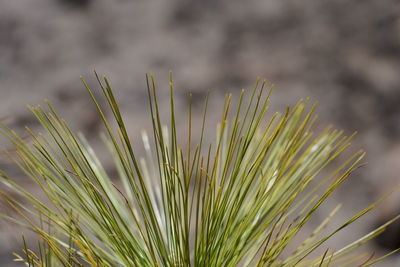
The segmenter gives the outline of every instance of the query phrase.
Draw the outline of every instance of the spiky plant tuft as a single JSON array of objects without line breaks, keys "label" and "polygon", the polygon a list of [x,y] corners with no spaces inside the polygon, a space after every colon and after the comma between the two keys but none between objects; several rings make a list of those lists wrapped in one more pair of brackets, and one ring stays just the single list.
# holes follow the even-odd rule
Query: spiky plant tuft
[{"label": "spiky plant tuft", "polygon": [[[342,132],[329,127],[317,136],[312,133],[314,106],[307,108],[307,101],[300,101],[280,115],[276,114],[266,118],[270,90],[266,89],[266,82],[258,81],[253,90],[241,93],[233,109],[231,94],[225,97],[215,143],[206,145],[205,130],[208,100],[206,96],[202,123],[197,127],[192,125],[192,107],[190,103],[187,140],[178,140],[177,135],[183,129],[177,129],[171,75],[170,86],[170,115],[168,127],[161,119],[154,77],[146,75],[152,128],[152,138],[143,133],[145,158],[140,158],[136,155],[119,108],[107,78],[101,79],[95,74],[117,126],[106,118],[104,110],[86,83],[82,80],[107,131],[103,138],[114,161],[119,180],[111,179],[83,135],[73,133],[50,103],[47,108],[30,107],[47,133],[41,135],[27,129],[33,141],[27,142],[5,125],[1,125],[1,133],[11,141],[15,151],[8,154],[23,172],[40,187],[47,200],[43,202],[2,171],[1,182],[24,198],[21,202],[2,191],[3,199],[21,216],[22,221],[3,214],[3,217],[23,225],[40,235],[38,249],[29,249],[25,241],[22,255],[16,254],[16,260],[31,266],[289,266],[325,266],[335,263],[359,262],[368,265],[378,261],[364,255],[352,254],[354,250],[380,233],[397,217],[361,238],[339,250],[323,249],[321,255],[316,254],[332,236],[374,208],[375,203],[358,213],[331,232],[324,233],[324,228],[337,211],[338,206],[306,239],[294,242],[300,231],[331,194],[360,164],[365,152],[359,151],[329,172],[327,168],[339,155],[349,147],[352,136],[344,136]],[[198,144],[193,144],[195,130],[198,135]]]}]

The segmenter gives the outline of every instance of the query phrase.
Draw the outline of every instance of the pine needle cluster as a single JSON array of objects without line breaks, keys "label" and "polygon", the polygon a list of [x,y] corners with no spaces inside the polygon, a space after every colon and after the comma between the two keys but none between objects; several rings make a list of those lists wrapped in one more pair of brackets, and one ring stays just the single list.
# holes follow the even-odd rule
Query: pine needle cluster
[{"label": "pine needle cluster", "polygon": [[[345,136],[343,132],[330,127],[318,134],[313,133],[315,105],[310,106],[307,100],[302,100],[281,114],[267,115],[270,92],[265,81],[258,81],[252,90],[242,91],[237,101],[232,101],[232,95],[227,95],[223,103],[215,143],[206,143],[205,138],[208,103],[208,94],[204,101],[204,110],[201,123],[192,123],[192,103],[189,95],[187,129],[177,129],[172,77],[170,79],[170,112],[167,122],[162,120],[154,77],[150,75],[146,76],[152,134],[143,133],[144,157],[137,156],[109,81],[96,75],[100,89],[108,105],[104,107],[82,78],[82,80],[105,127],[102,137],[112,157],[118,178],[110,176],[83,135],[74,133],[49,102],[45,108],[39,106],[30,108],[44,129],[43,135],[28,129],[32,142],[27,141],[5,125],[1,125],[1,133],[9,139],[15,150],[7,154],[25,174],[39,186],[46,199],[40,200],[6,173],[1,171],[1,182],[20,197],[13,197],[5,191],[1,192],[2,197],[20,217],[1,216],[33,231],[39,235],[37,248],[30,248],[25,241],[22,253],[16,254],[16,260],[31,266],[275,266],[318,266],[358,264],[368,266],[386,257],[375,258],[355,252],[357,248],[382,232],[397,217],[357,240],[335,251],[325,247],[326,241],[373,209],[379,201],[362,210],[330,232],[324,230],[339,208],[335,208],[306,238],[299,240],[301,231],[320,207],[361,163],[365,152],[359,151],[344,161],[337,158],[349,147],[352,136]],[[177,133],[187,131],[187,140],[178,140]],[[112,112],[112,119],[106,116],[105,108]],[[195,144],[194,132],[199,138]]]}]

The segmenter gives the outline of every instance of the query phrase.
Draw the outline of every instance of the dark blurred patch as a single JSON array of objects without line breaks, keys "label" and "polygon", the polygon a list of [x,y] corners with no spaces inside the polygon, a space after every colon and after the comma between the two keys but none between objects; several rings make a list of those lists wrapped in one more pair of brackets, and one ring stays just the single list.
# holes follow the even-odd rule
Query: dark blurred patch
[{"label": "dark blurred patch", "polygon": [[372,31],[377,34],[373,39],[375,46],[375,52],[384,56],[400,56],[400,41],[398,33],[399,32],[398,25],[399,21],[400,21],[399,17],[397,12],[397,14],[390,14],[386,16],[381,17],[374,22],[373,26]]},{"label": "dark blurred patch", "polygon": [[92,0],[57,0],[63,4],[73,7],[82,8],[87,8],[92,2]]},{"label": "dark blurred patch", "polygon": [[[24,60],[21,56],[21,53],[20,53],[24,46],[23,36],[18,33],[21,28],[21,24],[18,19],[11,16],[0,16],[0,58],[4,62],[12,62],[18,63]],[[0,64],[0,76],[6,73],[12,69],[8,64]]]},{"label": "dark blurred patch", "polygon": [[67,87],[63,87],[59,89],[58,89],[55,94],[58,101],[59,101],[66,104],[76,101],[81,97],[81,91],[78,93],[75,91]]},{"label": "dark blurred patch", "polygon": [[[72,108],[79,117],[77,126],[79,131],[83,131],[84,135],[91,137],[97,134],[102,124],[102,121],[94,105],[89,97],[88,93],[83,90],[78,89],[74,88],[69,84],[64,84],[57,88],[54,93],[57,101],[58,102],[56,110],[60,111],[65,110],[60,114],[66,114],[71,111],[64,111]],[[97,100],[102,107],[107,107],[106,102],[100,90],[95,90],[98,86],[97,81],[94,80],[92,76],[85,81],[91,89]],[[108,110],[107,108],[103,108],[103,112],[107,117]]]},{"label": "dark blurred patch", "polygon": [[[200,108],[204,105],[207,94],[207,91],[203,90],[195,90],[191,89],[190,92],[191,96],[192,106],[194,108]],[[179,99],[183,102],[185,102],[189,107],[190,101],[190,97],[188,93],[186,92],[181,92],[179,95]]]},{"label": "dark blurred patch", "polygon": [[200,1],[196,0],[182,0],[177,2],[172,15],[172,25],[188,26],[187,24],[193,23],[201,19],[206,13],[211,11],[216,12],[219,5],[218,1],[214,0],[204,0]]},{"label": "dark blurred patch", "polygon": [[84,134],[88,136],[98,136],[98,133],[100,128],[103,124],[101,119],[96,110],[86,110],[82,112],[82,121]]},{"label": "dark blurred patch", "polygon": [[349,70],[345,70],[339,74],[337,82],[342,86],[342,101],[338,104],[342,107],[338,109],[339,115],[339,119],[349,127],[355,124],[359,127],[366,128],[371,126],[370,123],[368,114],[373,114],[376,116],[375,123],[382,127],[382,131],[388,139],[397,140],[400,133],[400,91],[396,90],[386,92],[377,88],[364,77],[355,73],[351,73]]},{"label": "dark blurred patch", "polygon": [[[385,250],[394,250],[400,248],[400,220],[397,220],[397,221],[390,225],[386,230],[386,231],[374,239],[373,239],[376,244],[381,248]],[[381,220],[377,222],[375,228],[380,226],[388,221],[395,216],[396,216],[396,214],[391,217],[390,216]]]},{"label": "dark blurred patch", "polygon": [[38,121],[32,113],[27,111],[23,113],[15,115],[16,116],[12,118],[12,126],[22,129],[28,126],[29,127],[34,127],[38,125],[39,125],[39,123]]}]

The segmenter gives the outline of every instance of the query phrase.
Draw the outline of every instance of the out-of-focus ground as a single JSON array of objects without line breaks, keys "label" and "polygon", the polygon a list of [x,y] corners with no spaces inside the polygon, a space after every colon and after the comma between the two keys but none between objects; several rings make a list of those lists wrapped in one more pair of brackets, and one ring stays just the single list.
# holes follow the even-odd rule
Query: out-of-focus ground
[{"label": "out-of-focus ground", "polygon": [[[272,100],[272,110],[281,110],[286,104],[293,104],[300,98],[309,97],[319,101],[320,127],[331,123],[349,133],[358,130],[353,150],[364,148],[368,153],[367,166],[359,170],[341,188],[332,201],[332,206],[339,202],[344,203],[344,207],[334,221],[336,225],[381,196],[399,182],[400,158],[400,2],[396,0],[302,0],[261,0],[233,1],[201,0],[63,0],[0,0],[0,117],[20,131],[26,124],[37,130],[37,125],[25,104],[42,104],[44,98],[50,99],[74,128],[89,135],[96,147],[101,143],[95,140],[100,123],[78,76],[83,75],[91,86],[96,87],[93,70],[107,74],[123,109],[133,138],[138,138],[140,129],[148,127],[147,95],[144,76],[145,72],[154,72],[158,81],[162,107],[167,107],[168,71],[173,70],[175,78],[178,109],[183,111],[187,104],[187,92],[193,92],[195,104],[201,102],[207,90],[211,88],[213,100],[210,114],[217,114],[224,93],[252,87],[257,77],[262,77],[275,84]],[[380,222],[400,212],[398,195],[381,206],[358,226],[339,236],[334,245],[350,242]],[[0,266],[12,266],[10,253],[21,248],[20,230],[0,223]],[[382,252],[385,247],[391,249],[400,246],[400,226],[396,225],[379,242],[380,246],[367,248]],[[378,266],[399,266],[396,256]],[[9,163],[1,160],[1,169],[17,173]],[[1,148],[6,148],[6,142],[1,140]],[[24,176],[15,178],[24,183]]]}]

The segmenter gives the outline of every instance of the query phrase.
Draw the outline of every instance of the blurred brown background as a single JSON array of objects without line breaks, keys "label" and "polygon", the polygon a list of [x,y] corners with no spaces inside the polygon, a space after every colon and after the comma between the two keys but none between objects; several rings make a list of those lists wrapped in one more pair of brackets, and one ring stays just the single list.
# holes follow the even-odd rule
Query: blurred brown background
[{"label": "blurred brown background", "polygon": [[[343,202],[344,206],[335,221],[340,222],[382,195],[399,182],[400,156],[400,2],[396,0],[270,0],[225,1],[208,0],[0,0],[0,117],[16,129],[22,129],[26,124],[36,129],[38,125],[26,108],[26,104],[42,104],[44,98],[50,99],[75,129],[95,138],[100,124],[79,79],[82,74],[91,86],[96,87],[93,74],[94,69],[108,76],[124,111],[133,138],[139,137],[139,129],[148,127],[147,100],[144,73],[155,72],[161,95],[166,95],[169,70],[174,72],[178,105],[182,110],[186,105],[188,91],[193,92],[195,101],[201,102],[207,89],[211,89],[214,100],[218,103],[225,93],[251,87],[258,76],[275,84],[276,88],[272,96],[272,109],[277,110],[306,96],[319,101],[320,125],[325,126],[331,123],[347,132],[359,131],[353,150],[364,148],[368,153],[368,166],[361,169],[340,189],[332,203]],[[400,212],[398,197],[394,197],[345,235],[338,236],[337,244],[350,242],[380,222]],[[20,249],[20,230],[0,223],[0,266],[12,266],[10,253]],[[400,228],[395,226],[369,249],[383,252],[400,246]],[[378,266],[400,266],[396,256]],[[14,169],[7,161],[0,161],[0,167],[13,174]],[[161,98],[162,106],[167,106],[167,98]],[[2,149],[7,147],[5,140],[1,139]],[[214,104],[210,109],[217,110],[220,106]],[[93,139],[95,147],[101,143]],[[24,177],[15,176],[24,183]]]}]

